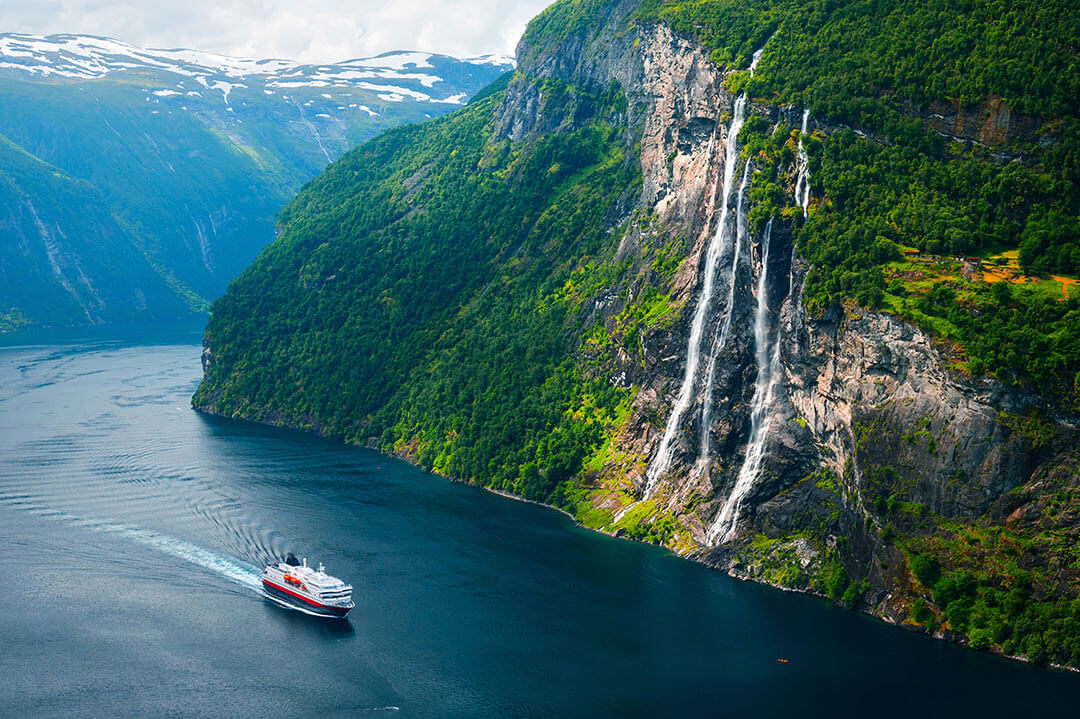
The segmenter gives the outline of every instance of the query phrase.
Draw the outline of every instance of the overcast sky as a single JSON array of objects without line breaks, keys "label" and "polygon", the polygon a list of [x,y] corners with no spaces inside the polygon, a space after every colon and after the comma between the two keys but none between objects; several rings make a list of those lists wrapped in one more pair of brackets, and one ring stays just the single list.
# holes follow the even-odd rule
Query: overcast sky
[{"label": "overcast sky", "polygon": [[336,61],[379,54],[389,50],[421,50],[463,57],[488,53],[511,54],[528,21],[554,0],[0,0],[0,31],[37,34],[68,33],[104,35],[141,47],[171,48],[181,47],[252,58],[283,58],[315,63]]}]

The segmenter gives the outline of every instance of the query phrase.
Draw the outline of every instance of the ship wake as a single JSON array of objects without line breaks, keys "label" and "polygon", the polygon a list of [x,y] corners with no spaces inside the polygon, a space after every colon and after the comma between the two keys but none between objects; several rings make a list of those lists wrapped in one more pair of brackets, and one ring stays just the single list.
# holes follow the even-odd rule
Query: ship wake
[{"label": "ship wake", "polygon": [[22,510],[35,516],[65,523],[92,531],[122,537],[199,566],[238,584],[261,591],[261,572],[256,566],[237,558],[222,554],[188,541],[160,532],[131,525],[108,522],[79,516],[66,511],[54,509],[38,504],[25,497],[0,497],[0,506]]}]

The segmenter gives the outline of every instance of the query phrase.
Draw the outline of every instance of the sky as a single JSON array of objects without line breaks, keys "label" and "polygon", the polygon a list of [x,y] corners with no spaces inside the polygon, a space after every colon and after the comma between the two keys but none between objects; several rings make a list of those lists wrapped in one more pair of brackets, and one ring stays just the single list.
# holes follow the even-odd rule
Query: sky
[{"label": "sky", "polygon": [[490,53],[513,56],[514,47],[529,20],[554,0],[0,0],[0,31],[34,34],[71,33],[107,36],[139,47],[170,48],[183,47],[239,57],[291,59],[309,63],[325,63],[375,55],[391,50],[417,50],[467,57]]}]

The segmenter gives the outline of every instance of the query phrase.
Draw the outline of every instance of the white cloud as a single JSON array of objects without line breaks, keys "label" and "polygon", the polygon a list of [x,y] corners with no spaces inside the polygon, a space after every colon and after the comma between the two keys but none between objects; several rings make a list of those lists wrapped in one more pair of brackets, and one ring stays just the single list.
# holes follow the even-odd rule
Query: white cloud
[{"label": "white cloud", "polygon": [[279,0],[57,0],[1,0],[0,31],[37,34],[70,33],[102,35],[143,47],[167,48],[182,47],[236,56],[260,58],[278,57],[312,63],[333,62],[395,50],[420,50],[463,57],[491,53],[512,55],[516,43],[528,21],[553,0]]}]

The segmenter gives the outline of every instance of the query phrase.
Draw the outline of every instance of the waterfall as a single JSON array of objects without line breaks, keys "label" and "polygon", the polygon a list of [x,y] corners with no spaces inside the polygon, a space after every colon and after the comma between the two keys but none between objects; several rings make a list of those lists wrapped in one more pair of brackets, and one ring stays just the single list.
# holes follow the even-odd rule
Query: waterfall
[{"label": "waterfall", "polygon": [[[803,140],[807,132],[810,109],[804,109],[796,154],[797,160],[797,173],[794,194],[795,200],[803,212],[803,224],[807,223],[810,195],[808,157],[804,147]],[[793,243],[790,253],[788,297],[793,297],[795,277],[795,248]]]},{"label": "waterfall", "polygon": [[751,407],[751,429],[745,457],[735,485],[708,534],[708,543],[715,544],[718,537],[722,541],[730,540],[737,522],[743,499],[758,477],[764,458],[765,443],[771,422],[770,410],[780,372],[780,337],[778,332],[770,354],[768,336],[768,267],[772,222],[770,218],[762,238],[761,267],[758,280],[754,328],[754,336],[757,367],[757,375]]},{"label": "waterfall", "polygon": [[[760,474],[764,459],[765,445],[771,422],[770,410],[780,375],[781,325],[777,323],[776,335],[770,357],[768,351],[768,338],[767,275],[772,223],[770,218],[762,242],[762,259],[757,291],[757,303],[754,328],[755,349],[758,371],[751,408],[751,428],[745,457],[734,487],[709,531],[707,539],[711,545],[728,541],[733,537],[744,497],[752,487]],[[810,196],[808,158],[802,141],[807,132],[810,110],[804,109],[797,153],[797,174],[794,192],[796,201],[803,211],[806,222]],[[792,246],[788,296],[793,292],[795,250]]]},{"label": "waterfall", "polygon": [[723,318],[719,324],[720,330],[711,349],[706,377],[703,401],[699,459],[698,466],[703,469],[707,466],[710,455],[710,447],[709,426],[711,422],[712,396],[716,363],[730,336],[735,295],[735,283],[739,260],[742,253],[742,244],[747,232],[747,221],[744,204],[745,191],[749,176],[750,160],[747,159],[736,200],[735,242],[730,271],[728,277],[728,295]]},{"label": "waterfall", "polygon": [[707,249],[702,291],[695,309],[687,349],[687,360],[683,380],[677,400],[668,419],[658,452],[648,470],[645,497],[650,496],[657,480],[667,469],[671,462],[672,444],[683,415],[688,408],[693,397],[693,385],[700,361],[700,345],[710,304],[714,293],[715,276],[721,257],[731,243],[728,226],[729,201],[733,187],[736,162],[738,157],[737,136],[745,120],[746,97],[744,93],[736,100],[733,118],[726,137],[720,217]]},{"label": "waterfall", "polygon": [[[682,385],[665,427],[665,431],[656,455],[646,473],[647,480],[644,494],[646,498],[650,497],[658,480],[669,467],[672,459],[672,444],[678,431],[682,418],[694,398],[694,382],[700,362],[700,350],[706,320],[715,289],[714,277],[722,256],[732,244],[728,221],[730,196],[733,188],[735,169],[739,151],[737,137],[744,123],[747,99],[745,91],[736,99],[732,120],[728,130],[725,146],[720,218],[707,248],[702,290],[693,317],[687,349],[687,358]],[[749,70],[751,78],[764,50],[764,46],[754,53]],[[730,301],[727,310],[730,316]]]},{"label": "waterfall", "polygon": [[796,201],[803,211],[805,223],[806,215],[809,204],[809,197],[810,193],[809,184],[808,158],[803,143],[803,139],[807,132],[810,109],[804,109],[799,140],[797,150],[797,164],[798,170],[794,193]]}]

